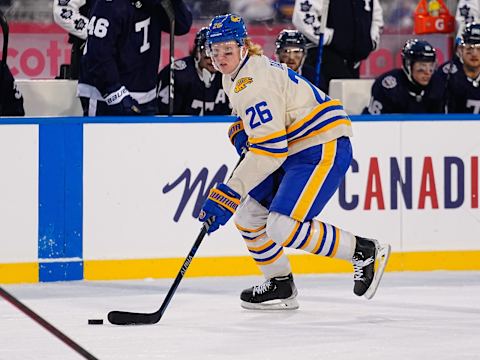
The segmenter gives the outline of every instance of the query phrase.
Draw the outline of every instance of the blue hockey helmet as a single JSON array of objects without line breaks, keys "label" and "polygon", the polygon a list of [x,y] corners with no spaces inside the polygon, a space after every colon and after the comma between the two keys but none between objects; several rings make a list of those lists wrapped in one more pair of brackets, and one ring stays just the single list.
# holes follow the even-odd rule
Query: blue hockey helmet
[{"label": "blue hockey helmet", "polygon": [[195,36],[194,43],[195,49],[199,51],[205,49],[206,44],[207,40],[207,36],[209,31],[208,27],[203,27],[199,29]]},{"label": "blue hockey helmet", "polygon": [[247,37],[247,31],[243,19],[239,16],[232,14],[226,14],[217,16],[210,22],[209,27],[209,31],[207,37],[207,43],[209,46],[214,43],[232,41],[236,41],[239,46],[243,46],[245,42],[245,38]]},{"label": "blue hockey helmet", "polygon": [[302,48],[300,49],[305,49],[307,45],[307,40],[304,35],[297,30],[291,30],[283,29],[279,34],[275,42],[277,52],[281,49],[288,46],[297,47]]},{"label": "blue hockey helmet", "polygon": [[472,23],[468,23],[465,27],[457,41],[457,44],[460,45],[472,44],[473,45],[480,44],[480,23],[476,23],[474,22]]},{"label": "blue hockey helmet", "polygon": [[419,61],[426,62],[436,62],[436,51],[434,47],[428,42],[423,40],[414,39],[410,39],[406,41],[401,53],[402,61],[402,68],[410,82],[416,84],[412,77],[412,67],[414,63]]}]

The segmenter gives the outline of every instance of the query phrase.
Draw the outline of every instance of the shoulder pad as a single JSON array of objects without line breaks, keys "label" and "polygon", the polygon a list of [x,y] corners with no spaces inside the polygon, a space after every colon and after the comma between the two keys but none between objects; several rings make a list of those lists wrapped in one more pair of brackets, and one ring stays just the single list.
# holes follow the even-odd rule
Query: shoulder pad
[{"label": "shoulder pad", "polygon": [[451,62],[447,62],[442,68],[442,71],[446,74],[455,74],[458,70],[457,65]]},{"label": "shoulder pad", "polygon": [[176,70],[180,71],[185,69],[187,66],[186,62],[183,60],[176,60],[173,65],[173,69]]},{"label": "shoulder pad", "polygon": [[396,87],[398,83],[396,78],[390,74],[383,79],[381,83],[383,87],[387,89],[391,89]]}]

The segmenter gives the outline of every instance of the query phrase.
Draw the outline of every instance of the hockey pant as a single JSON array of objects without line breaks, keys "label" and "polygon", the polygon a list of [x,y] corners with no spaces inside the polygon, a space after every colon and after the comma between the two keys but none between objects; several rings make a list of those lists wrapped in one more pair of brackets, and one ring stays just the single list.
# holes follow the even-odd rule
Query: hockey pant
[{"label": "hockey pant", "polygon": [[236,225],[246,243],[248,250],[266,278],[285,275],[291,272],[290,262],[284,252],[284,247],[299,249],[313,254],[343,259],[351,261],[355,248],[356,241],[354,235],[337,227],[315,219],[338,188],[351,162],[352,154],[349,138],[341,138],[288,157],[281,169],[271,175],[251,192],[238,208],[235,217]]}]

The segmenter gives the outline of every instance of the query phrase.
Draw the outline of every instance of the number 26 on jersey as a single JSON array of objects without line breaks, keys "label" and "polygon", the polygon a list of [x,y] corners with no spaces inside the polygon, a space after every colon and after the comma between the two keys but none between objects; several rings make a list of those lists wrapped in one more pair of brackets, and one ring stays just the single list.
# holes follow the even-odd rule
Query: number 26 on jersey
[{"label": "number 26 on jersey", "polygon": [[262,101],[246,109],[245,113],[249,119],[248,121],[251,129],[254,129],[259,126],[272,120],[273,117],[270,111],[266,102]]}]

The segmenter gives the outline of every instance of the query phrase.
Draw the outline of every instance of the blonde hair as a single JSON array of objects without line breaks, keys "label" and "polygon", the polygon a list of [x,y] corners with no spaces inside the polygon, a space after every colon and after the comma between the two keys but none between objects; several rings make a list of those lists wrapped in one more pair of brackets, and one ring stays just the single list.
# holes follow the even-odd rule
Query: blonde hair
[{"label": "blonde hair", "polygon": [[255,55],[260,56],[258,55],[263,55],[263,51],[262,47],[258,44],[254,43],[253,42],[250,38],[246,38],[245,41],[245,46],[247,47],[248,51],[248,55],[251,56]]}]

